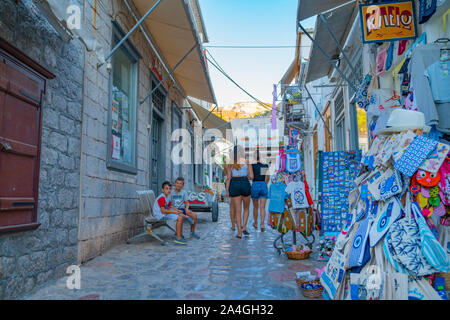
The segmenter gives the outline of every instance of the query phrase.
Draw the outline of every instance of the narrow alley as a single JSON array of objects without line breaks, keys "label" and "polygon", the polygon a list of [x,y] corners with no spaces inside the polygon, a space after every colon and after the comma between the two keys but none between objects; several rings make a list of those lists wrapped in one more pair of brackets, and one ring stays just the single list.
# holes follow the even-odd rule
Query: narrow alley
[{"label": "narrow alley", "polygon": [[[260,230],[256,231],[252,228],[253,218],[249,219],[249,236],[238,240],[230,227],[229,210],[228,204],[221,203],[218,223],[211,222],[210,213],[199,214],[198,232],[201,236],[201,240],[189,239],[187,246],[178,246],[172,242],[174,237],[170,231],[156,230],[168,242],[168,246],[162,246],[154,239],[143,237],[130,244],[121,244],[81,266],[81,290],[69,290],[66,285],[67,277],[61,278],[25,296],[24,299],[78,300],[117,299],[161,299],[228,300],[305,299],[295,281],[296,272],[310,271],[315,274],[315,268],[322,268],[326,262],[317,261],[315,253],[308,260],[290,260],[283,254],[279,255],[273,245],[273,241],[280,234],[268,227],[263,234]],[[186,223],[184,229],[186,234]]]}]

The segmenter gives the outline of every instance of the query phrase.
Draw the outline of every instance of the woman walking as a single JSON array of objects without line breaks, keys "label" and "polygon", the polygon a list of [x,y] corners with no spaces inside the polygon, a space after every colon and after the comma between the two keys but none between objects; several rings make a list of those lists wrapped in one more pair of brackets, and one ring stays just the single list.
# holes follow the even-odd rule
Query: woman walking
[{"label": "woman walking", "polygon": [[[235,231],[236,221],[236,214],[234,209],[234,205],[229,195],[229,186],[230,185],[226,184],[226,198],[230,200],[229,203],[230,214],[231,224],[231,228],[234,232]],[[228,176],[227,177],[227,182],[228,180],[229,171],[231,174],[231,170],[228,170],[228,169],[231,165],[232,164],[227,164],[226,163],[224,171],[225,169],[224,175]]]},{"label": "woman walking", "polygon": [[[249,235],[248,231],[246,230],[246,226],[249,216],[249,210],[251,190],[249,179],[253,179],[253,172],[252,168],[245,159],[244,153],[241,146],[235,146],[233,149],[233,157],[232,155],[233,162],[227,168],[227,183],[226,181],[227,196],[231,197],[231,202],[235,213],[238,231],[237,238],[242,238],[242,233]],[[242,204],[243,206],[243,226],[241,221],[242,212]]]},{"label": "woman walking", "polygon": [[267,184],[270,180],[270,176],[268,172],[269,165],[260,163],[260,156],[259,149],[257,149],[256,159],[256,163],[252,164],[252,167],[254,175],[253,181],[251,189],[251,196],[253,204],[253,213],[254,221],[253,225],[255,229],[257,229],[258,215],[258,208],[260,215],[260,227],[262,232],[266,231],[265,230],[266,202],[268,198],[268,189]]}]

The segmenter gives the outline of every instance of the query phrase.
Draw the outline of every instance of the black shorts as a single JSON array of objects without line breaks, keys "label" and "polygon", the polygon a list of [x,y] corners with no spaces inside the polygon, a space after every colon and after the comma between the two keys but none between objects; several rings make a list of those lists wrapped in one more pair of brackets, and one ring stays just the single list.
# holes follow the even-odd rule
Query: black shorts
[{"label": "black shorts", "polygon": [[229,193],[230,197],[233,197],[242,196],[246,197],[251,195],[251,186],[248,178],[246,177],[232,177],[230,182],[229,189]]}]

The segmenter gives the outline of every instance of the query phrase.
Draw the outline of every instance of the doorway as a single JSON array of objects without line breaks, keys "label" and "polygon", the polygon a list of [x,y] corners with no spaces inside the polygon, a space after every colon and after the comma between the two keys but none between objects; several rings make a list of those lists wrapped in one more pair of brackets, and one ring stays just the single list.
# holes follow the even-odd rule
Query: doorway
[{"label": "doorway", "polygon": [[152,127],[151,140],[151,161],[150,174],[151,188],[155,193],[155,195],[159,193],[161,184],[162,184],[161,178],[162,166],[162,156],[161,158],[162,150],[162,141],[161,143],[163,121],[155,111],[153,114],[151,129]]}]

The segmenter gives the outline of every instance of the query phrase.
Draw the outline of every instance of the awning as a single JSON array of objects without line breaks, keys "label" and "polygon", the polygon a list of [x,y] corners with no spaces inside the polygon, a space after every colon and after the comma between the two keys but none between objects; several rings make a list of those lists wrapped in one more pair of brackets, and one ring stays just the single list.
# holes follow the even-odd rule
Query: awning
[{"label": "awning", "polygon": [[[167,63],[171,70],[195,44],[200,41],[199,37],[197,33],[193,16],[187,3],[183,0],[163,0],[149,16],[144,22],[154,41]],[[208,70],[203,54],[201,46],[198,46],[179,66],[174,72],[174,76],[186,94],[193,97],[216,104],[216,101]],[[156,3],[156,0],[134,0],[133,2],[139,14],[142,16]]]},{"label": "awning", "polygon": [[200,120],[203,126],[209,129],[217,129],[221,131],[224,139],[226,139],[226,129],[232,129],[231,124],[220,118],[215,115],[208,110],[204,108],[190,99],[188,99],[189,104],[191,105]]},{"label": "awning", "polygon": [[294,78],[297,70],[297,59],[294,59],[293,61],[285,73],[280,81],[281,84],[290,84]]},{"label": "awning", "polygon": [[[343,45],[352,25],[354,18],[358,11],[356,2],[352,2],[328,12],[324,16],[330,28],[333,32],[336,39]],[[316,80],[328,74],[332,66],[327,59],[314,44],[310,52],[310,59],[306,77],[306,83]],[[339,55],[340,51],[338,46],[327,29],[322,19],[317,19],[316,22],[314,37],[315,42],[321,47],[330,58]]]},{"label": "awning", "polygon": [[323,12],[327,11],[343,4],[351,0],[299,0],[297,17],[297,21],[301,21]]}]

